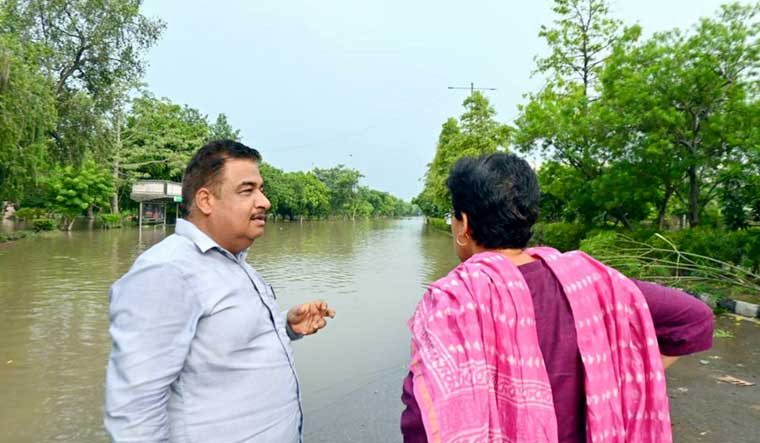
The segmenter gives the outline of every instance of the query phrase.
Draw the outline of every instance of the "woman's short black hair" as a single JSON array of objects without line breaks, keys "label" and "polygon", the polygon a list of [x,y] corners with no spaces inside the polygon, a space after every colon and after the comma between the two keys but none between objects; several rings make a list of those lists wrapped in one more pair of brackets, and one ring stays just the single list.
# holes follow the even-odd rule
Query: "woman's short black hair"
[{"label": "woman's short black hair", "polygon": [[464,157],[455,163],[447,180],[447,186],[451,195],[454,215],[458,220],[462,220],[462,213],[467,213],[472,237],[477,244],[485,248],[493,249],[522,248],[526,247],[532,235],[531,228],[537,220],[539,211],[539,187],[536,175],[528,163],[514,154],[496,153],[473,157]]}]

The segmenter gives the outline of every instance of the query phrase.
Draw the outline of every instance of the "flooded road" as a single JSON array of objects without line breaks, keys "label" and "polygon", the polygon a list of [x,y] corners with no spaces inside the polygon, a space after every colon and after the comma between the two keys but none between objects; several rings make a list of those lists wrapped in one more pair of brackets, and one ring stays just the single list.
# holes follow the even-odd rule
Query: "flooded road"
[{"label": "flooded road", "polygon": [[[247,259],[275,288],[282,308],[317,298],[325,298],[339,313],[325,330],[294,344],[297,368],[303,385],[306,442],[399,442],[400,387],[407,370],[409,343],[405,324],[427,283],[443,275],[457,263],[450,235],[427,228],[420,219],[344,222],[270,223],[266,236],[255,243]],[[172,231],[149,228],[140,233],[135,229],[62,233],[0,245],[0,442],[65,442],[88,443],[108,441],[102,428],[103,379],[109,348],[107,287],[129,269],[137,255]],[[760,323],[721,316],[717,324],[727,337],[716,338],[714,350],[679,361],[668,373],[675,442],[760,442]],[[727,375],[756,385],[742,386],[719,381]]]},{"label": "flooded road", "polygon": [[[125,273],[140,253],[166,236],[161,227],[144,229],[140,236],[136,229],[79,231],[51,235],[0,245],[0,442],[69,442],[86,443],[107,441],[102,428],[102,411],[104,370],[109,350],[107,290],[111,283]],[[297,368],[302,381],[307,427],[311,413],[322,410],[407,362],[410,349],[405,325],[426,283],[449,270],[455,262],[450,236],[429,230],[421,219],[343,222],[271,223],[264,238],[257,241],[247,259],[276,289],[281,308],[318,298],[326,299],[338,311],[338,317],[323,331],[294,344]]]}]

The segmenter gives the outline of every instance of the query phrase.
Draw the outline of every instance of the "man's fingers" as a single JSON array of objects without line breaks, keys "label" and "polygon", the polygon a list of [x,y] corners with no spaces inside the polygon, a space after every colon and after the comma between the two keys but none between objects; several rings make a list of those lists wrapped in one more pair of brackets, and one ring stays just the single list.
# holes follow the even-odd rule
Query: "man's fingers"
[{"label": "man's fingers", "polygon": [[322,302],[319,306],[319,312],[323,315],[321,316],[335,317],[335,311],[331,309],[327,302]]}]

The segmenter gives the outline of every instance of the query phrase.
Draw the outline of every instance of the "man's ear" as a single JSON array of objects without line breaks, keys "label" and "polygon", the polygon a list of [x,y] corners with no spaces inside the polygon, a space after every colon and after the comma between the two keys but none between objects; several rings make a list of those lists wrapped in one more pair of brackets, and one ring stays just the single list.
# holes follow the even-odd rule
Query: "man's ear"
[{"label": "man's ear", "polygon": [[196,193],[195,198],[195,205],[198,210],[202,213],[207,216],[211,214],[213,209],[215,199],[213,193],[207,188],[204,187],[199,189]]}]

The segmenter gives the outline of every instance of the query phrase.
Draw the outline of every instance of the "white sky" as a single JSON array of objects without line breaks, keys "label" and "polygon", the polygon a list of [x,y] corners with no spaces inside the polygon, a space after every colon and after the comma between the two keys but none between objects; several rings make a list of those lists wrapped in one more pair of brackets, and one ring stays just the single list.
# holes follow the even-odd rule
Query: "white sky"
[{"label": "white sky", "polygon": [[[199,109],[213,120],[219,112],[227,114],[232,125],[242,130],[243,142],[260,150],[267,162],[286,170],[300,170],[344,164],[362,171],[364,184],[409,200],[421,190],[426,164],[432,159],[441,124],[450,116],[460,116],[467,91],[448,91],[447,86],[482,86],[498,88],[487,94],[503,122],[514,120],[524,94],[540,88],[540,79],[531,77],[534,56],[544,54],[547,48],[538,36],[539,26],[553,21],[550,0],[517,1],[379,0],[266,1],[258,0],[145,0],[144,14],[164,19],[169,27],[148,56],[149,64],[146,80],[152,93]],[[616,16],[630,24],[639,22],[647,36],[654,32],[692,26],[700,16],[712,16],[722,2],[709,0],[618,0],[611,3]]]}]

